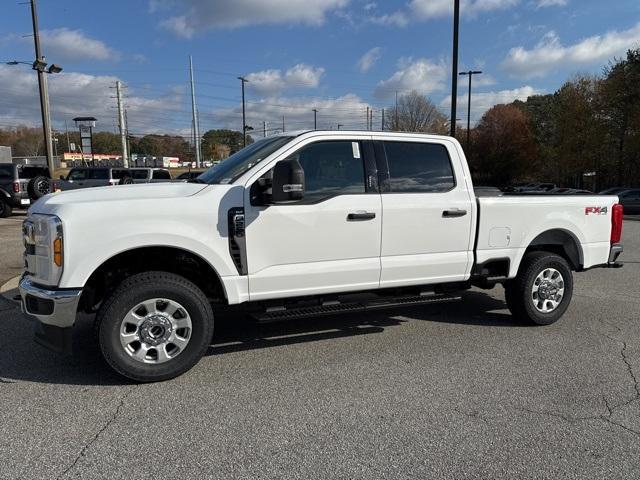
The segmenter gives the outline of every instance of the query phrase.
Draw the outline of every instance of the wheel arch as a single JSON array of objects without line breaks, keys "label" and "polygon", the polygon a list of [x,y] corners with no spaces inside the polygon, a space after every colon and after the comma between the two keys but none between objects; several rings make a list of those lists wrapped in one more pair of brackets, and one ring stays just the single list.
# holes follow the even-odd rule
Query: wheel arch
[{"label": "wheel arch", "polygon": [[580,270],[584,264],[584,253],[579,240],[571,231],[561,228],[554,228],[545,231],[536,236],[528,245],[524,254],[534,251],[548,251],[565,258],[573,270]]},{"label": "wheel arch", "polygon": [[213,266],[198,254],[183,248],[172,246],[143,246],[122,251],[108,258],[95,268],[86,281],[80,301],[79,310],[91,312],[123,281],[132,275],[146,271],[161,271],[178,274],[190,280],[201,288],[209,300],[216,303],[227,303],[228,297],[222,278]]}]

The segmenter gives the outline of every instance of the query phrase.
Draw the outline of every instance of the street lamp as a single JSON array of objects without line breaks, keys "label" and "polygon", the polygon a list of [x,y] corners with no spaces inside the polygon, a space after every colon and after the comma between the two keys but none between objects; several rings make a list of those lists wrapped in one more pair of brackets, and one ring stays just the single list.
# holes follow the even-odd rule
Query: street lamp
[{"label": "street lamp", "polygon": [[459,73],[460,76],[468,76],[469,81],[468,82],[468,111],[466,141],[467,154],[469,154],[470,140],[470,119],[471,97],[471,89],[472,79],[473,75],[478,75],[484,73],[481,71],[473,71],[469,70],[469,71]]},{"label": "street lamp", "polygon": [[63,68],[55,63],[48,66],[44,56],[39,56],[39,41],[36,49],[38,57],[34,62],[21,61],[15,60],[4,62],[7,65],[15,66],[16,65],[29,65],[36,71],[38,75],[41,110],[44,134],[45,142],[45,150],[47,161],[47,165],[52,176],[53,176],[55,167],[53,159],[53,143],[51,129],[50,111],[47,78],[46,74],[56,74],[61,72]]}]

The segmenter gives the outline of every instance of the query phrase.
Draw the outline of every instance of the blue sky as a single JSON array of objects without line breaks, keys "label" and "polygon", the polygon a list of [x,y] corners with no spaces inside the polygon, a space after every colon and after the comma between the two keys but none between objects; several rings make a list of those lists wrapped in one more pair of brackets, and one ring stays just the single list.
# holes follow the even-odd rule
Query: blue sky
[{"label": "blue sky", "polygon": [[[367,106],[374,109],[374,125],[379,126],[381,109],[392,105],[395,93],[414,89],[429,96],[446,114],[449,105],[451,48],[452,0],[371,1],[367,0],[113,0],[102,2],[80,2],[76,0],[39,0],[40,25],[46,59],[64,66],[64,73],[50,77],[52,115],[56,129],[76,115],[96,115],[101,129],[114,131],[116,123],[114,91],[110,87],[119,79],[127,85],[126,102],[131,133],[177,132],[188,136],[191,126],[188,80],[188,55],[193,54],[201,129],[228,127],[240,129],[240,75],[247,76],[247,123],[261,131],[265,120],[270,130],[280,128],[283,114],[288,130],[313,127],[313,107],[318,109],[318,127],[364,128]],[[636,0],[461,0],[460,67],[484,70],[474,87],[472,121],[477,120],[488,107],[533,94],[552,92],[575,73],[599,73],[608,60],[640,45],[640,3]],[[28,66],[1,66],[0,71],[0,127],[39,123],[36,78]],[[0,61],[33,59],[30,18],[28,6],[9,0],[4,0],[0,26]],[[459,90],[459,118],[466,119],[466,85],[463,78]]]}]

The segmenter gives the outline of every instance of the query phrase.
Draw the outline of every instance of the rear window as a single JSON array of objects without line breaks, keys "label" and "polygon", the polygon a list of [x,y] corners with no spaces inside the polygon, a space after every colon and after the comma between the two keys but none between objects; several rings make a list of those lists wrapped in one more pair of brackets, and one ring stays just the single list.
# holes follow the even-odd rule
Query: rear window
[{"label": "rear window", "polygon": [[28,166],[18,166],[18,177],[25,179],[30,179],[34,178],[38,176],[42,176],[49,177],[48,169],[44,167]]},{"label": "rear window", "polygon": [[444,192],[452,189],[455,185],[453,172],[449,156],[446,148],[443,144],[415,142],[391,142],[385,141],[384,146],[387,158],[390,179],[389,184],[391,193],[427,193]]}]

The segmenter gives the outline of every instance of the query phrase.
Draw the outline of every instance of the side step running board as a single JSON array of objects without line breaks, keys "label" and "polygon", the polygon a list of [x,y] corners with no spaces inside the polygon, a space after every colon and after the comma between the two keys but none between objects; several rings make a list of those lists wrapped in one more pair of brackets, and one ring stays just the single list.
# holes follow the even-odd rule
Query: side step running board
[{"label": "side step running board", "polygon": [[409,306],[450,302],[461,300],[461,296],[457,295],[441,294],[431,294],[429,295],[424,295],[397,297],[386,299],[376,299],[366,302],[327,302],[322,305],[302,307],[292,306],[290,308],[282,307],[271,308],[264,312],[257,312],[252,315],[257,321],[265,323],[297,318],[306,318],[351,312],[366,311],[384,309],[399,306]]}]

